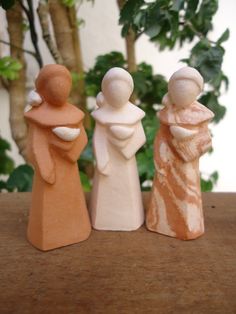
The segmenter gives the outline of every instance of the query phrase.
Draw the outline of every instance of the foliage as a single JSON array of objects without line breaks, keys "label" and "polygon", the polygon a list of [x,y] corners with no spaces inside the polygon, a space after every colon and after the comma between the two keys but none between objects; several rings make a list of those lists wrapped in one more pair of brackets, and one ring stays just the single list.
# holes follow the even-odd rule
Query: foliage
[{"label": "foliage", "polygon": [[78,0],[62,0],[62,2],[65,6],[70,7],[72,7],[78,3]]},{"label": "foliage", "polygon": [[211,191],[212,191],[213,188],[216,183],[217,183],[219,175],[217,171],[213,172],[210,176],[207,177],[209,178],[203,178],[203,176],[201,176],[201,190],[206,192]]},{"label": "foliage", "polygon": [[[187,43],[192,43],[192,48],[189,56],[181,61],[198,69],[207,84],[200,101],[215,113],[214,123],[218,123],[224,116],[226,109],[218,100],[222,92],[228,88],[228,79],[221,69],[225,51],[222,45],[229,37],[229,29],[225,30],[218,40],[213,41],[208,37],[213,27],[212,20],[218,8],[218,0],[153,0],[149,1],[143,0],[126,0],[121,10],[119,22],[122,26],[121,36],[125,37],[132,28],[134,32],[136,42],[142,34],[146,34],[152,42],[156,44],[160,52],[166,49],[171,50],[178,46],[182,46]],[[143,123],[147,138],[147,142],[137,155],[140,178],[144,188],[146,182],[152,180],[154,174],[153,155],[153,142],[160,123],[155,115],[160,108],[161,100],[167,89],[167,81],[162,75],[154,73],[151,65],[144,62],[137,65],[137,71],[132,73],[135,85],[136,103],[147,113]],[[72,71],[73,85],[78,86],[79,80],[84,79],[86,86],[86,96],[95,97],[100,90],[102,78],[108,69],[115,66],[128,69],[127,59],[119,52],[113,51],[107,54],[97,57],[94,67],[80,76]],[[80,158],[81,180],[85,190],[89,190],[91,186],[88,177],[92,177],[93,167],[92,140],[93,125],[91,129],[87,130],[89,141],[88,145]],[[26,190],[30,188],[29,182],[31,174],[30,170],[20,165],[21,168],[14,171],[8,170],[10,185],[0,181],[0,190],[1,184],[10,189]],[[17,60],[0,58],[0,75],[8,79],[16,79],[20,66]],[[218,173],[214,172],[207,178],[202,178],[201,185],[203,190],[211,190],[218,178]],[[66,7],[73,7],[84,0],[61,0]],[[6,10],[16,3],[12,0],[0,0],[0,5]],[[19,182],[20,175],[25,181],[24,185]],[[83,21],[79,20],[76,27],[80,27]],[[10,148],[5,148],[3,155],[7,157],[6,151]]]},{"label": "foliage", "polygon": [[16,0],[0,0],[0,5],[4,10],[8,10],[9,9],[15,4]]},{"label": "foliage", "polygon": [[30,191],[32,186],[33,169],[28,165],[21,165],[17,167],[14,170],[14,163],[12,159],[8,156],[7,152],[10,151],[10,144],[5,140],[1,138],[0,139],[0,173],[1,177],[0,184],[0,191],[5,190],[12,192],[10,191],[15,191],[15,190],[20,192],[25,191]]},{"label": "foliage", "polygon": [[137,39],[143,33],[148,35],[150,39],[158,45],[160,50],[168,49],[171,50],[177,45],[181,46],[187,42],[192,42],[198,38],[198,42],[192,48],[189,58],[183,59],[187,64],[199,70],[208,86],[207,92],[200,100],[209,108],[214,111],[215,115],[214,122],[218,123],[224,116],[226,109],[219,103],[218,98],[221,94],[221,90],[223,85],[227,88],[229,81],[221,69],[224,53],[224,49],[221,44],[228,39],[230,30],[226,29],[217,41],[213,41],[208,38],[210,32],[213,28],[212,20],[218,8],[218,0],[194,0],[190,1],[184,0],[160,0],[147,2],[143,0],[132,1],[128,0],[122,8],[119,21],[122,26],[122,35],[126,36],[130,27],[135,31]]},{"label": "foliage", "polygon": [[9,152],[11,148],[9,143],[5,140],[1,138],[0,139],[0,174],[7,175],[11,173],[11,172],[14,168],[14,163],[12,159],[8,156],[8,150]]},{"label": "foliage", "polygon": [[15,191],[22,192],[31,191],[32,187],[32,183],[33,175],[34,172],[31,166],[30,166],[26,164],[16,167],[10,175],[6,183],[7,190],[10,191]]},{"label": "foliage", "polygon": [[[70,7],[76,6],[75,5],[83,2],[83,0],[62,0],[62,2],[65,6]],[[88,0],[86,1],[91,1],[93,4],[94,0]]]},{"label": "foliage", "polygon": [[5,57],[0,58],[0,76],[6,79],[13,80],[17,79],[19,74],[19,69],[20,71],[22,67],[21,63],[14,59],[9,56],[5,56]]},{"label": "foliage", "polygon": [[126,62],[124,56],[119,52],[113,51],[107,54],[98,56],[95,63],[94,67],[87,72],[85,77],[86,89],[87,96],[91,96],[96,97],[96,96],[100,90],[101,86],[101,82],[103,77],[108,70],[113,67],[120,67],[125,68],[126,66]]}]

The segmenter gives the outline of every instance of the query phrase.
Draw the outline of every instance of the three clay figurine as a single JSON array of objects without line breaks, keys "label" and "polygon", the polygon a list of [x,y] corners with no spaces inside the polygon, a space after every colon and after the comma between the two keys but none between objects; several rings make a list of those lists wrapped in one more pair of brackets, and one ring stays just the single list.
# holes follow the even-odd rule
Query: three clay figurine
[{"label": "three clay figurine", "polygon": [[140,109],[128,101],[133,91],[133,80],[130,74],[122,68],[111,68],[105,75],[102,81],[102,92],[98,93],[97,100],[98,109],[91,113],[96,122],[93,140],[93,144],[96,161],[96,165],[92,191],[89,206],[91,215],[92,225],[95,229],[102,230],[116,230],[125,231],[134,230],[140,227],[144,221],[144,215],[139,178],[136,162],[135,154],[138,150],[144,144],[146,140],[141,121],[146,114]]},{"label": "three clay figurine", "polygon": [[194,239],[200,236],[204,233],[204,224],[200,184],[199,163],[199,158],[211,148],[211,135],[208,128],[208,124],[212,119],[214,115],[211,111],[197,101],[196,99],[203,89],[203,79],[199,72],[195,69],[190,67],[184,67],[173,74],[169,81],[168,88],[168,93],[164,96],[163,101],[164,108],[159,112],[160,128],[155,140],[154,147],[155,174],[151,196],[150,204],[146,216],[146,225],[149,230],[184,240]]},{"label": "three clay figurine", "polygon": [[90,233],[91,229],[89,217],[78,171],[77,161],[87,142],[87,137],[83,125],[83,120],[84,116],[83,112],[67,102],[71,87],[72,82],[70,73],[66,68],[60,65],[46,65],[40,72],[35,83],[36,87],[36,91],[31,93],[30,100],[32,106],[27,108],[25,115],[29,127],[28,140],[28,157],[35,170],[32,195],[32,202],[30,210],[27,236],[32,245],[41,250],[49,250],[79,242],[87,239]]}]

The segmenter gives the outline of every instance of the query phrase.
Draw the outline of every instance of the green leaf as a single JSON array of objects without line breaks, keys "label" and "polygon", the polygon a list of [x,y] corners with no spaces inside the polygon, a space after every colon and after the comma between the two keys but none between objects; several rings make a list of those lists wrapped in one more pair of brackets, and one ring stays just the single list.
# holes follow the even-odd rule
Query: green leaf
[{"label": "green leaf", "polygon": [[128,22],[132,20],[136,12],[138,12],[142,4],[144,4],[144,1],[142,0],[128,0],[130,1],[126,1],[122,8],[120,12],[120,16],[119,23],[122,24],[125,22]]},{"label": "green leaf", "polygon": [[201,191],[203,192],[207,192],[212,191],[213,187],[213,184],[211,180],[205,180],[201,178]]},{"label": "green leaf", "polygon": [[227,41],[230,35],[230,32],[228,28],[227,28],[217,41],[217,44],[220,45],[224,42]]},{"label": "green leaf", "polygon": [[10,150],[10,144],[5,140],[1,138],[0,139],[0,174],[2,174],[6,175],[11,173],[14,167],[14,163],[12,159],[8,156],[7,151]]},{"label": "green leaf", "polygon": [[211,46],[208,41],[204,39],[205,40],[201,40],[198,44],[193,47],[189,60],[189,65],[193,67],[197,68],[202,75],[204,79],[205,83],[216,78],[221,70],[221,69],[224,53],[225,52],[223,48],[219,46]]},{"label": "green leaf", "polygon": [[85,192],[89,192],[91,189],[91,183],[88,177],[84,172],[80,171],[80,177],[83,188],[83,189]]},{"label": "green leaf", "polygon": [[7,186],[5,181],[1,180],[0,181],[0,191],[5,190],[7,190]]},{"label": "green leaf", "polygon": [[72,7],[77,4],[75,3],[78,3],[78,0],[62,0],[62,2],[65,6],[70,7]]},{"label": "green leaf", "polygon": [[0,76],[2,76],[2,77],[10,80],[14,80],[18,78],[19,76],[19,71],[21,70],[22,66],[22,64],[16,60],[10,57],[11,56],[5,56],[7,57],[0,58]]},{"label": "green leaf", "polygon": [[174,0],[172,5],[171,10],[179,12],[178,11],[182,9],[183,9],[184,4],[184,0]]},{"label": "green leaf", "polygon": [[223,118],[226,112],[226,108],[219,103],[217,95],[216,95],[213,90],[212,92],[208,92],[203,95],[200,99],[199,101],[206,106],[212,111],[213,111],[215,115],[213,119],[214,122],[217,123]]},{"label": "green leaf", "polygon": [[152,40],[152,38],[157,36],[160,32],[161,30],[161,26],[159,24],[155,24],[153,25],[146,30],[145,32]]},{"label": "green leaf", "polygon": [[16,190],[19,192],[31,191],[32,187],[33,174],[34,172],[31,166],[30,166],[26,164],[25,165],[21,165],[14,169],[12,173],[10,175],[7,181],[7,189],[10,190]]},{"label": "green leaf", "polygon": [[3,9],[6,10],[10,9],[13,5],[14,7],[14,5],[16,1],[14,0],[0,0],[0,7],[1,5]]},{"label": "green leaf", "polygon": [[217,171],[214,171],[212,174],[208,175],[208,178],[202,178],[201,176],[201,190],[204,192],[212,191],[214,186],[217,182],[219,177],[219,175]]}]

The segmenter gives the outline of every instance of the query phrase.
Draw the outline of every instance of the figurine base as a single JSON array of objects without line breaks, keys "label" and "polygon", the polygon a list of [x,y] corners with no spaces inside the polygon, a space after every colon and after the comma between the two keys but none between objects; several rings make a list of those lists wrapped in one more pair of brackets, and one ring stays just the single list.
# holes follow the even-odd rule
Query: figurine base
[{"label": "figurine base", "polygon": [[90,229],[90,231],[88,234],[84,234],[79,237],[62,242],[58,243],[57,242],[44,244],[40,243],[40,242],[33,239],[28,235],[27,234],[27,238],[30,244],[41,251],[48,251],[63,247],[75,244],[87,240],[90,235],[91,231]]},{"label": "figurine base", "polygon": [[162,232],[154,228],[152,228],[148,226],[145,227],[150,231],[153,232],[166,236],[174,238],[185,241],[192,240],[196,239],[202,236],[206,232],[202,231],[201,231],[193,233],[189,233],[181,235],[176,236],[172,234]]},{"label": "figurine base", "polygon": [[112,228],[111,226],[107,227],[97,225],[93,225],[93,229],[100,231],[134,231],[140,228],[144,223],[144,221],[136,225],[128,227],[114,227]]}]

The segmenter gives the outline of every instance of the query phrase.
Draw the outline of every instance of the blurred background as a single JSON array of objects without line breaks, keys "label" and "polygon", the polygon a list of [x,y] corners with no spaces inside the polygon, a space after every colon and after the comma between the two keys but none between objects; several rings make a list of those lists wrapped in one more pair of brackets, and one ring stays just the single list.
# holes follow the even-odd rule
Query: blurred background
[{"label": "blurred background", "polygon": [[[202,176],[202,191],[236,191],[235,163],[236,159],[236,146],[233,139],[236,133],[236,107],[234,103],[236,98],[236,80],[235,65],[236,47],[235,22],[236,2],[232,0],[207,0],[179,1],[162,0],[154,1],[110,0],[78,1],[74,0],[50,1],[12,1],[1,1],[0,16],[0,138],[0,191],[30,190],[33,172],[31,168],[25,165],[25,144],[26,128],[23,117],[23,110],[27,102],[27,93],[34,88],[34,80],[41,66],[50,63],[62,63],[71,71],[73,79],[73,88],[70,101],[87,112],[93,110],[95,103],[95,97],[100,89],[101,80],[105,72],[112,66],[121,66],[130,71],[134,78],[135,90],[131,100],[147,112],[144,125],[148,140],[146,145],[137,155],[141,183],[144,191],[150,189],[154,168],[152,161],[153,141],[159,123],[154,114],[161,108],[161,100],[167,89],[166,82],[173,72],[187,64],[196,67],[203,76],[206,83],[204,92],[199,101],[215,112],[216,117],[211,126],[213,137],[213,151],[201,158],[200,168]],[[93,172],[93,157],[91,147],[91,139],[93,131],[93,123],[88,114],[85,122],[90,142],[80,161],[81,175],[85,191],[90,189]]]}]

